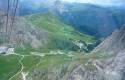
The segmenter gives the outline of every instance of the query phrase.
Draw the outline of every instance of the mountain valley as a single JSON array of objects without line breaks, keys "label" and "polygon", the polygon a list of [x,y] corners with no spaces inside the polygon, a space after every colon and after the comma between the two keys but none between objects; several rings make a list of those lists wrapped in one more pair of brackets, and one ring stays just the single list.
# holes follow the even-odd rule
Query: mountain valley
[{"label": "mountain valley", "polygon": [[[64,1],[58,0],[51,1],[49,0],[43,1],[45,0],[37,0],[35,3],[34,0],[19,0],[20,6],[16,13],[14,17],[13,13],[6,13],[5,9],[5,5],[1,3],[7,3],[7,1],[0,1],[0,60],[0,80],[125,80],[125,63],[124,65],[125,57],[125,25],[124,27],[125,21],[125,12],[124,7],[120,6],[101,6],[93,4],[87,3],[81,3],[73,2],[69,3]],[[7,11],[10,12],[11,10]]]}]

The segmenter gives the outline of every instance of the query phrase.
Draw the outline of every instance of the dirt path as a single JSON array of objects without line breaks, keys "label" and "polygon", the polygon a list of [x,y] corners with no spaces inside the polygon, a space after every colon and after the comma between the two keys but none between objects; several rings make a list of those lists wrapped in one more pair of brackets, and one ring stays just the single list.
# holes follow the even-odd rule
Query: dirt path
[{"label": "dirt path", "polygon": [[[19,70],[15,75],[14,75],[10,78],[8,79],[11,80],[16,76],[22,72],[24,68],[22,61],[23,60],[25,56],[23,55],[21,55],[18,54],[18,56],[22,57],[21,58],[19,61],[19,62],[21,66],[20,72]],[[17,55],[17,54],[14,54],[16,55]]]},{"label": "dirt path", "polygon": [[[17,75],[22,74],[22,80],[26,80],[26,76],[28,75],[28,73],[25,73],[23,72],[24,66],[22,61],[26,56],[39,56],[40,57],[43,58],[46,54],[45,53],[36,53],[36,52],[31,52],[31,54],[28,55],[21,55],[21,54],[17,54],[17,53],[9,54],[9,55],[15,55],[21,57],[21,59],[19,60],[19,62],[21,66],[21,69],[15,74],[11,78],[9,78],[9,80],[13,80]],[[61,52],[58,52],[56,54],[63,54]],[[36,66],[38,66],[41,62],[38,62],[38,64]],[[52,54],[52,53],[48,53],[48,54]],[[53,54],[54,56],[55,54]],[[6,56],[8,56],[7,54]],[[55,53],[55,52],[54,52]]]}]

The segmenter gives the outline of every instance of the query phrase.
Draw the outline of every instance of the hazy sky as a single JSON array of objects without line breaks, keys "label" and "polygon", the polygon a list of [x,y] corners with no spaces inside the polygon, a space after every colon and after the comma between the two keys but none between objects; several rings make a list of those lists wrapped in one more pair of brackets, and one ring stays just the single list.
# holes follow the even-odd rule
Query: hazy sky
[{"label": "hazy sky", "polygon": [[[59,0],[62,1],[72,2],[85,3],[89,3],[103,5],[121,5],[125,4],[125,0]],[[30,1],[35,3],[39,3],[43,1],[46,2],[52,2],[57,0],[19,0],[22,1]],[[0,6],[3,1],[4,3],[8,0],[0,0]]]},{"label": "hazy sky", "polygon": [[[89,3],[103,5],[118,5],[125,4],[125,0],[59,0],[61,1],[74,2],[85,3]],[[39,2],[44,0],[42,0],[20,0],[23,1],[30,1]],[[45,0],[46,1],[56,1],[54,0]]]},{"label": "hazy sky", "polygon": [[100,4],[105,5],[116,5],[125,4],[125,0],[64,0],[62,1],[74,2],[87,3],[99,4],[102,5]]}]

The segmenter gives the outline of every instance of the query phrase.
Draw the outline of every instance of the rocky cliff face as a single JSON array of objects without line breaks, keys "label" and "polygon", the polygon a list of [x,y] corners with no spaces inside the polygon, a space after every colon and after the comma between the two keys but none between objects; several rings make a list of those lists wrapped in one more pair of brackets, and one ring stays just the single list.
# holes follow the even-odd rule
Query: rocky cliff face
[{"label": "rocky cliff face", "polygon": [[104,65],[101,66],[104,66],[104,69],[102,69],[103,74],[104,73],[103,75],[105,79],[103,80],[125,80],[125,76],[124,78],[125,73],[124,68],[125,70],[125,63],[124,65],[125,55],[125,43],[124,45],[125,41],[125,27],[123,27],[119,30],[117,30],[110,36],[99,45],[93,52],[95,54],[99,54],[97,55],[102,54],[103,54],[108,56],[109,57],[103,60],[105,62],[100,62]]},{"label": "rocky cliff face", "polygon": [[[14,22],[13,26],[8,26],[7,30],[6,27],[6,16],[5,14],[1,12],[0,15],[0,37],[1,35],[0,40],[0,44],[3,45],[8,45],[8,44],[14,47],[25,47],[27,45],[33,47],[31,48],[36,48],[43,47],[46,43],[47,45],[48,36],[47,32],[41,29],[36,28],[31,24],[25,20],[26,19],[20,17],[16,17]],[[10,24],[12,23],[10,19],[12,17],[10,16],[9,18],[8,25],[12,25]]]},{"label": "rocky cliff face", "polygon": [[111,36],[110,36],[105,40],[96,48],[95,49],[93,52],[99,53],[103,52],[102,53],[104,52],[108,54],[116,54],[125,49],[125,27],[123,27],[119,30],[115,30],[117,31],[113,32]]}]

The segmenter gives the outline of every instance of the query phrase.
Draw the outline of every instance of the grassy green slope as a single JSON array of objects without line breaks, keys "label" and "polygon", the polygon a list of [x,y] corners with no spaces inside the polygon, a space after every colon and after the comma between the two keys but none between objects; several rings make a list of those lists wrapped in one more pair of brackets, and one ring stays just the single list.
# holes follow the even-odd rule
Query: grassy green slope
[{"label": "grassy green slope", "polygon": [[7,80],[15,74],[20,70],[21,66],[19,63],[19,61],[20,57],[12,55],[10,56],[6,56],[0,55],[0,80]]},{"label": "grassy green slope", "polygon": [[93,41],[93,37],[85,34],[83,34],[74,30],[72,27],[61,22],[58,18],[58,17],[55,16],[49,13],[45,13],[43,14],[36,14],[28,16],[27,19],[33,23],[35,25],[39,27],[43,28],[48,31],[52,34],[57,36],[58,37],[65,39],[78,39],[88,42],[92,42]]},{"label": "grassy green slope", "polygon": [[[53,47],[54,46],[55,48],[55,45],[57,49],[63,49],[66,45],[67,44],[71,45],[73,46],[71,42],[71,40],[73,41],[77,40],[81,40],[87,43],[92,43],[94,41],[94,37],[84,34],[81,33],[73,29],[72,27],[61,22],[58,17],[55,16],[50,13],[44,13],[42,14],[36,14],[28,16],[26,16],[26,19],[32,23],[34,25],[43,29],[44,29],[49,32],[51,36],[50,40],[51,40],[49,47]],[[70,46],[66,46],[70,49],[73,47]],[[62,46],[57,46],[60,45]]]}]

